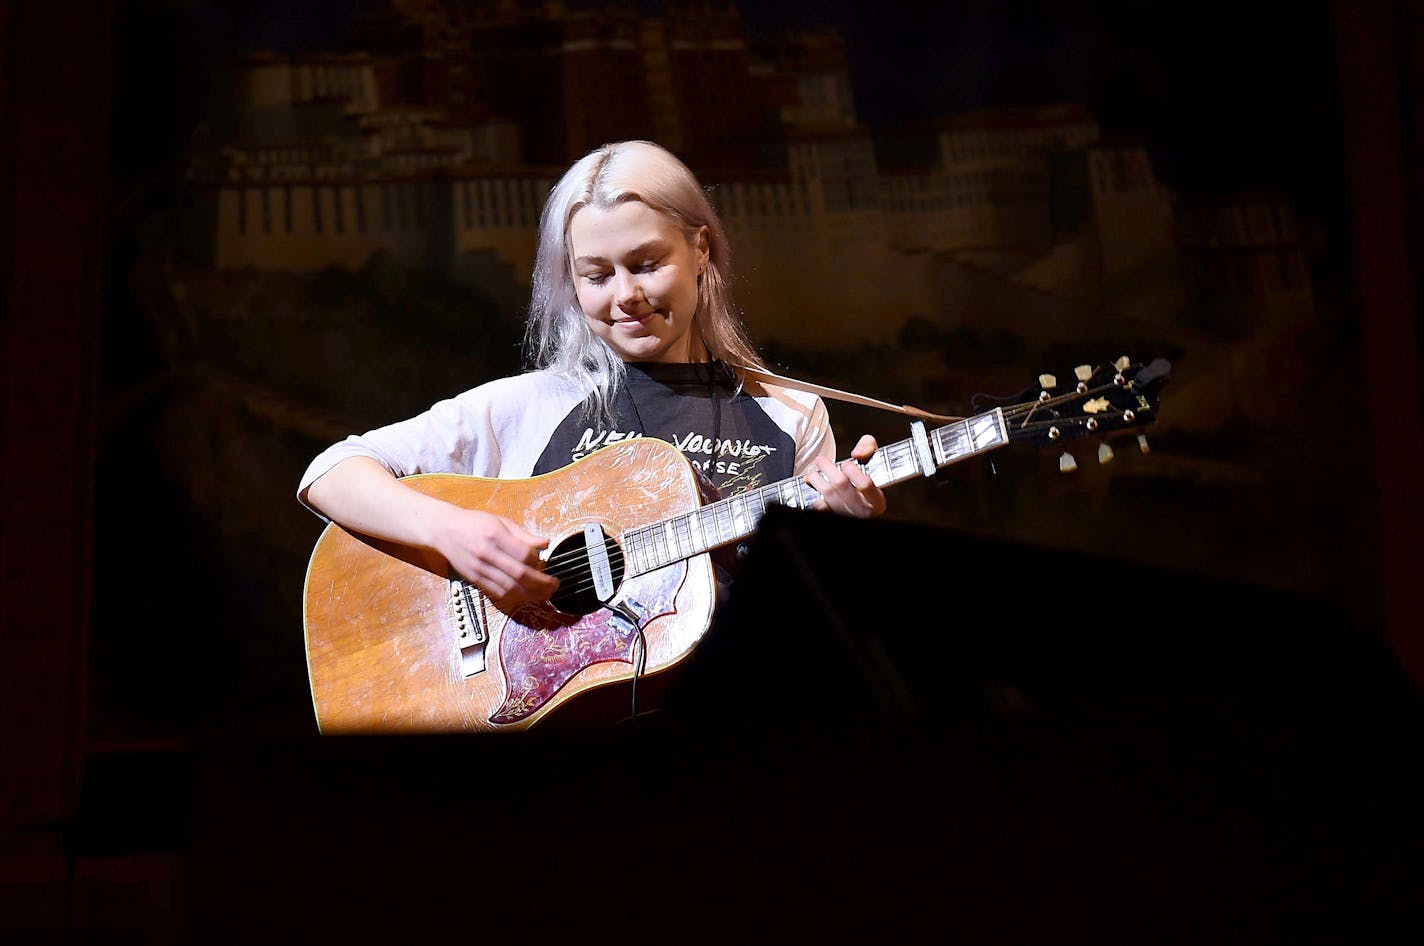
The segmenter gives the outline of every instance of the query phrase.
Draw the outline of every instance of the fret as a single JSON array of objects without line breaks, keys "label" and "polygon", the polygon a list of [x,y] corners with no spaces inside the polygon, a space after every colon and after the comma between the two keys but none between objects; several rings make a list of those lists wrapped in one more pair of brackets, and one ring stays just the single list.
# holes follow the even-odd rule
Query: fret
[{"label": "fret", "polygon": [[1000,409],[991,411],[939,429],[934,432],[931,439],[932,445],[941,457],[939,462],[941,466],[969,456],[983,452],[1008,442],[1007,432]]},{"label": "fret", "polygon": [[912,444],[907,440],[882,447],[863,467],[877,485],[882,487],[895,484],[910,478],[921,475],[913,450]]},{"label": "fret", "polygon": [[692,536],[687,516],[682,516],[673,521],[678,539],[680,552],[679,558],[683,558],[691,556],[700,550],[697,546]]},{"label": "fret", "polygon": [[628,530],[624,533],[623,541],[625,556],[630,565],[629,572],[637,575],[647,570],[644,556],[642,552],[641,528]]},{"label": "fret", "polygon": [[964,424],[955,424],[941,429],[936,433],[943,435],[937,438],[948,462],[961,458],[972,451],[964,446],[968,433]]},{"label": "fret", "polygon": [[884,449],[880,449],[862,466],[869,477],[878,485],[884,485],[892,480],[889,453]]},{"label": "fret", "polygon": [[976,452],[978,448],[975,433],[975,428],[967,421],[960,425],[963,430],[963,441],[968,452]]},{"label": "fret", "polygon": [[730,538],[736,538],[746,535],[751,531],[752,521],[746,501],[739,495],[728,500],[735,534]]},{"label": "fret", "polygon": [[662,551],[662,562],[665,564],[677,561],[680,557],[672,540],[672,537],[667,529],[657,531],[657,538]]},{"label": "fret", "polygon": [[712,547],[703,525],[700,510],[694,510],[687,515],[690,535],[692,535],[699,550],[706,550]]},{"label": "fret", "polygon": [[797,478],[793,478],[778,483],[779,501],[788,508],[803,508]]},{"label": "fret", "polygon": [[819,497],[819,493],[803,478],[798,478],[795,481],[799,504],[798,508],[805,509],[810,508]]},{"label": "fret", "polygon": [[891,468],[894,475],[892,482],[898,482],[921,474],[915,458],[913,446],[910,441],[900,441],[890,446]]},{"label": "fret", "polygon": [[942,466],[949,462],[950,458],[944,448],[943,443],[939,437],[934,435],[939,431],[934,431],[930,438],[930,444],[934,454],[935,461],[937,466]]},{"label": "fret", "polygon": [[767,509],[765,489],[758,489],[750,491],[745,494],[749,508],[754,507],[752,514],[753,527],[760,522],[765,515]]},{"label": "fret", "polygon": [[662,560],[663,547],[659,537],[660,530],[655,526],[644,530],[644,550],[650,567],[658,567],[665,563]]},{"label": "fret", "polygon": [[725,501],[719,501],[704,507],[706,516],[710,523],[712,540],[709,546],[714,547],[722,545],[725,541],[726,526]]},{"label": "fret", "polygon": [[718,508],[717,516],[718,526],[719,545],[725,545],[736,537],[736,533],[732,507],[730,500],[722,500],[717,504]]},{"label": "fret", "polygon": [[1001,409],[970,419],[976,431],[975,437],[976,449],[981,450],[1007,443],[1008,439],[1007,432]]},{"label": "fret", "polygon": [[664,522],[664,531],[669,548],[672,556],[672,560],[680,559],[685,557],[676,532],[676,519]]},{"label": "fret", "polygon": [[648,538],[652,551],[652,562],[657,566],[666,565],[670,560],[664,533],[656,527],[648,531]]}]

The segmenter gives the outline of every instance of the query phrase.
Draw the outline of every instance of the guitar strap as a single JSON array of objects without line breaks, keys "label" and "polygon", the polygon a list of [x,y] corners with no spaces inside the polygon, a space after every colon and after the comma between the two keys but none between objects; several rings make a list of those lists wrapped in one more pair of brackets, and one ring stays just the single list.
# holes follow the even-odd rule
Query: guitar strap
[{"label": "guitar strap", "polygon": [[897,405],[856,394],[743,366],[736,366],[734,370],[738,371],[746,378],[813,393],[828,398],[889,411],[921,419],[947,423],[959,422],[965,418],[938,414],[908,405]]}]

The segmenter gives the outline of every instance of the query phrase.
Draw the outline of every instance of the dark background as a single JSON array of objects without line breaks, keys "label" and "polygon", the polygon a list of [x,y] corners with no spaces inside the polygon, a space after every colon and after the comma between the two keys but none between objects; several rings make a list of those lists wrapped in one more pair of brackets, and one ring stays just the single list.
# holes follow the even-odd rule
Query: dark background
[{"label": "dark background", "polygon": [[[165,236],[161,211],[179,195],[182,148],[205,100],[206,66],[220,49],[326,47],[353,3],[59,3],[3,11],[3,283],[6,296],[5,747],[3,923],[34,940],[235,941],[297,933],[361,941],[383,934],[445,931],[454,912],[477,913],[484,933],[576,930],[601,910],[618,914],[609,936],[899,938],[953,927],[981,941],[1068,940],[1290,942],[1414,941],[1420,910],[1418,767],[1420,398],[1415,280],[1419,189],[1417,4],[897,3],[758,4],[745,13],[755,27],[820,20],[845,30],[860,118],[873,125],[1049,99],[1085,102],[1109,132],[1144,138],[1160,179],[1185,195],[1279,189],[1326,234],[1314,275],[1346,394],[1327,415],[1305,417],[1281,448],[1306,486],[1269,540],[1206,526],[1214,487],[1174,498],[1212,537],[1185,544],[1200,561],[1104,552],[1100,524],[1065,514],[1052,543],[986,528],[1040,472],[1027,460],[965,470],[946,523],[775,521],[691,680],[683,717],[642,733],[478,746],[457,739],[321,741],[310,713],[300,630],[301,569],[320,525],[294,503],[295,479],[320,442],[250,407],[268,391],[215,386],[212,351],[171,345],[133,264]],[[467,382],[460,367],[398,369],[415,345],[344,407],[343,422],[392,420]],[[395,301],[442,319],[461,303],[413,277]],[[1161,496],[1117,492],[1129,538],[1151,531]],[[1251,557],[1253,542],[1299,552],[1241,578],[1223,563]],[[826,686],[784,693],[754,672],[790,664]],[[968,630],[927,635],[926,598]],[[487,368],[512,351],[498,333],[481,341]],[[769,653],[754,667],[737,660],[739,634]],[[284,354],[256,338],[250,358]],[[922,577],[937,562],[955,562],[953,574]]]}]

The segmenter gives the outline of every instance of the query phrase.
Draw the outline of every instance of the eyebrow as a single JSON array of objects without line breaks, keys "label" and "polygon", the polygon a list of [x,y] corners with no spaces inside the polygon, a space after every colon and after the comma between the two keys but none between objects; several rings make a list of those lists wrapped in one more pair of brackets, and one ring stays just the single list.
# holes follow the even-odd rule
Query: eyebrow
[{"label": "eyebrow", "polygon": [[[668,245],[665,240],[659,238],[647,241],[633,248],[622,256],[626,259],[634,258],[654,252],[664,251]],[[607,263],[607,258],[600,256],[585,255],[576,258],[572,261],[576,265],[583,263]]]}]

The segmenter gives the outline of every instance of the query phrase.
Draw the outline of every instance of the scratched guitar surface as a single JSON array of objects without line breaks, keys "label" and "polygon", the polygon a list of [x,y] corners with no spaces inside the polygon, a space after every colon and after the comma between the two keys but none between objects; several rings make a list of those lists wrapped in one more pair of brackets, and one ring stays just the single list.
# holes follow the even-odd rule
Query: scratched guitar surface
[{"label": "scratched guitar surface", "polygon": [[[511,616],[487,605],[490,638],[485,648],[486,670],[467,678],[461,668],[446,563],[439,556],[359,536],[332,524],[321,534],[308,569],[304,603],[309,675],[317,721],[323,733],[413,731],[499,731],[525,728],[588,689],[632,678],[635,635],[625,633],[604,609],[576,619],[548,608],[522,609]],[[671,518],[700,505],[697,477],[685,459],[671,446],[657,441],[629,441],[593,454],[561,470],[531,479],[499,480],[449,474],[406,477],[405,484],[454,503],[501,514],[550,539],[551,546],[593,521],[617,539],[625,530]],[[716,585],[705,553],[628,580],[622,589],[645,607],[646,674],[666,669],[689,655],[710,625]]]}]

